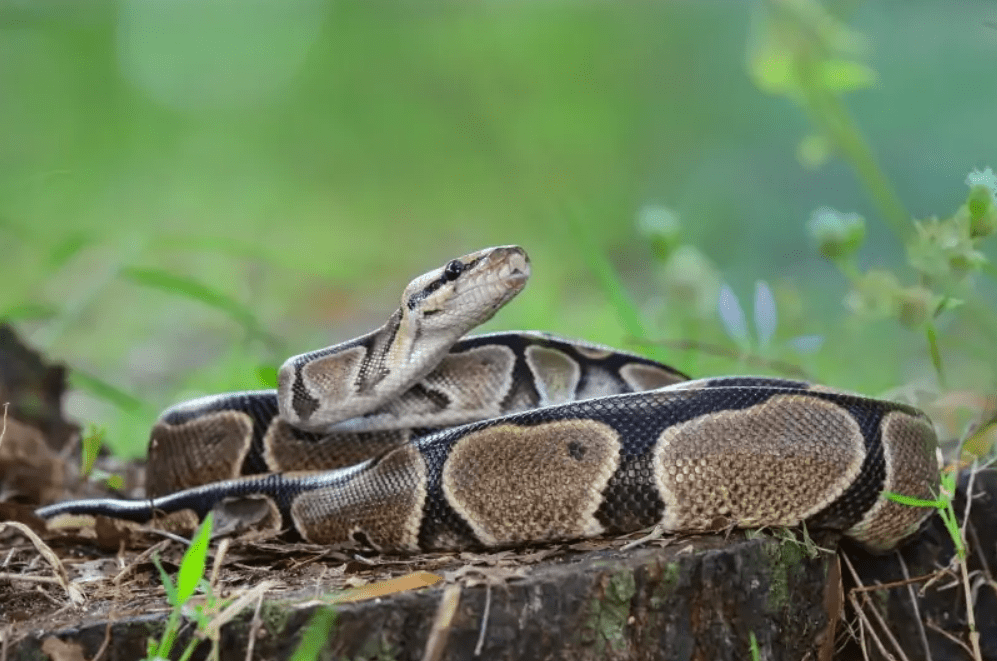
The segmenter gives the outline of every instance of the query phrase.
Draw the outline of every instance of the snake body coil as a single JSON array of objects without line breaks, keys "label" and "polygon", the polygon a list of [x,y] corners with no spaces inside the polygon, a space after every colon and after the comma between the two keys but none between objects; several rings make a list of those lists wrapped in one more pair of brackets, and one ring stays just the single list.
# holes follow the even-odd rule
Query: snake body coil
[{"label": "snake body coil", "polygon": [[279,390],[221,395],[184,404],[165,412],[151,433],[148,501],[94,500],[72,501],[41,508],[39,515],[100,514],[144,522],[159,514],[191,510],[200,517],[234,497],[260,499],[273,521],[312,542],[393,551],[495,547],[629,532],[656,525],[670,531],[702,531],[738,527],[798,525],[837,530],[875,551],[886,551],[916,531],[929,510],[898,504],[882,496],[887,491],[930,500],[937,486],[936,438],[929,420],[917,409],[790,380],[758,377],[725,377],[692,381],[669,367],[636,356],[540,333],[502,333],[459,340],[521,290],[530,269],[523,250],[504,246],[461,257],[409,284],[399,309],[384,327],[357,340],[289,359],[281,370]]}]

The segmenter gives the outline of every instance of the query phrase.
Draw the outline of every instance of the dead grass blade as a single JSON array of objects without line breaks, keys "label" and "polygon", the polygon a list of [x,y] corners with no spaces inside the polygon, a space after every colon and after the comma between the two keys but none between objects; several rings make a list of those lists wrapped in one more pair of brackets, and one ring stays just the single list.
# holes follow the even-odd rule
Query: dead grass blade
[{"label": "dead grass blade", "polygon": [[444,651],[449,635],[453,619],[456,613],[460,601],[461,587],[458,583],[447,587],[444,591],[436,613],[426,645],[422,661],[439,661]]},{"label": "dead grass blade", "polygon": [[70,584],[65,567],[54,551],[28,526],[19,522],[10,521],[0,524],[0,532],[9,527],[16,530],[29,539],[41,555],[51,567],[58,583],[66,593],[72,604],[77,607],[83,606],[85,599],[83,594],[77,587]]}]

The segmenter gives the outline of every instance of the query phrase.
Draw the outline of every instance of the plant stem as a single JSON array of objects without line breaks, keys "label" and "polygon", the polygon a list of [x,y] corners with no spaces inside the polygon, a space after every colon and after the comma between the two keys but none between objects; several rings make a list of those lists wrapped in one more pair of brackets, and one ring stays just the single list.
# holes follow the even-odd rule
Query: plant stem
[{"label": "plant stem", "polygon": [[906,243],[910,230],[910,216],[877,161],[861,131],[839,96],[825,89],[820,79],[819,63],[807,62],[801,65],[800,78],[804,83],[801,88],[805,96],[805,105],[812,122],[828,137],[856,172],[860,181],[867,190],[880,213],[902,244]]}]

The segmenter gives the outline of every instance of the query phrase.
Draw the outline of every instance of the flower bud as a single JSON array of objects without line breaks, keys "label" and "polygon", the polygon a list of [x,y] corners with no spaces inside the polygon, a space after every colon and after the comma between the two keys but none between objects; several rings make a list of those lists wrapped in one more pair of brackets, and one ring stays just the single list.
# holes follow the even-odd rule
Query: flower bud
[{"label": "flower bud", "polygon": [[997,230],[997,206],[994,199],[994,193],[988,186],[979,184],[972,187],[966,203],[969,217],[969,230],[971,238],[980,238],[988,236]]},{"label": "flower bud", "polygon": [[680,243],[681,226],[677,215],[669,208],[657,205],[646,205],[639,211],[636,224],[638,232],[650,243],[660,261],[666,261]]},{"label": "flower bud", "polygon": [[808,224],[809,231],[817,242],[819,251],[823,257],[833,261],[847,258],[854,254],[861,245],[865,236],[865,223],[862,217],[853,213],[843,214],[829,207],[821,207],[813,211]]},{"label": "flower bud", "polygon": [[936,302],[934,294],[926,288],[919,286],[913,286],[900,290],[896,293],[897,315],[900,322],[909,328],[914,329],[918,328],[926,322],[932,315],[936,306]]}]

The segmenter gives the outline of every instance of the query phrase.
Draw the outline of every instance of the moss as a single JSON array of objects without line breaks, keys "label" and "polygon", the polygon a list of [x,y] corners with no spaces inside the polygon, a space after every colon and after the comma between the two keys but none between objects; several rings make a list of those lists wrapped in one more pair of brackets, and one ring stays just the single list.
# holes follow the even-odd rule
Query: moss
[{"label": "moss", "polygon": [[592,600],[584,627],[587,639],[594,643],[599,653],[605,653],[608,647],[614,651],[621,651],[627,648],[626,629],[630,613],[631,601],[636,592],[635,580],[631,571],[621,571],[610,576],[602,597]]},{"label": "moss", "polygon": [[264,600],[260,609],[260,618],[267,631],[272,635],[277,636],[283,635],[286,629],[288,621],[291,615],[291,610],[288,604],[275,601]]},{"label": "moss", "polygon": [[363,647],[358,655],[354,657],[353,661],[395,661],[398,657],[398,651],[392,645],[382,638],[378,638],[369,640],[368,644]]},{"label": "moss", "polygon": [[772,613],[782,609],[788,604],[790,577],[800,573],[800,564],[805,556],[804,550],[794,538],[783,538],[779,539],[778,543],[763,543],[761,547],[770,562],[771,578],[771,584],[766,601],[766,609]]}]

